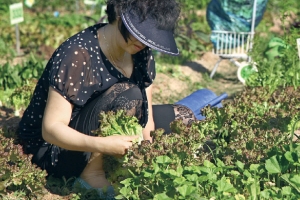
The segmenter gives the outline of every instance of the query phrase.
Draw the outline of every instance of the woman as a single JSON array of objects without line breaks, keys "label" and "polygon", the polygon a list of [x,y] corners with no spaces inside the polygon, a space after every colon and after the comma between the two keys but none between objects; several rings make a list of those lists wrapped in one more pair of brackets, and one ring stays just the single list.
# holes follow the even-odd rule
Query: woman
[{"label": "woman", "polygon": [[124,155],[137,136],[121,136],[95,137],[91,132],[99,127],[99,111],[105,111],[123,109],[128,113],[137,117],[143,128],[144,139],[152,141],[150,131],[156,128],[164,128],[168,131],[169,123],[176,118],[182,118],[188,123],[195,119],[193,112],[184,106],[174,105],[152,106],[152,83],[155,77],[155,62],[151,52],[151,48],[172,55],[179,55],[173,35],[174,30],[180,11],[179,4],[174,0],[108,0],[107,5],[108,24],[96,24],[74,35],[59,46],[53,54],[36,86],[32,100],[25,112],[19,125],[19,136],[23,141],[27,153],[33,154],[32,161],[42,168],[47,170],[48,174],[57,177],[78,177],[77,181],[84,187],[100,188],[111,185],[106,179],[102,166],[101,154],[106,154],[119,157]]}]

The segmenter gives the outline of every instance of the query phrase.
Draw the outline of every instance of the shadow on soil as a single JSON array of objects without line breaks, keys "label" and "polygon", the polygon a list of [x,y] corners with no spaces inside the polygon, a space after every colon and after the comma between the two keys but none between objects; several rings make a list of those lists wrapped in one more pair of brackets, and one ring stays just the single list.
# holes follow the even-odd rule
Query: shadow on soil
[{"label": "shadow on soil", "polygon": [[196,62],[190,61],[185,63],[184,62],[184,66],[190,67],[192,69],[197,72],[204,73],[208,73],[209,75],[210,71],[202,65]]}]

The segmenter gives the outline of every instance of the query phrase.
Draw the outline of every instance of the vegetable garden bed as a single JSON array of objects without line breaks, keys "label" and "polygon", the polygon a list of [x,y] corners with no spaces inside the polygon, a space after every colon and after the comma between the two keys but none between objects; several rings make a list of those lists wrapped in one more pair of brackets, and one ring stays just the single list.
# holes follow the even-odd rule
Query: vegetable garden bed
[{"label": "vegetable garden bed", "polygon": [[[208,199],[212,198],[221,199],[298,199],[300,195],[299,177],[300,157],[300,143],[299,136],[294,135],[295,129],[299,127],[297,123],[300,118],[300,90],[292,87],[282,88],[272,91],[263,87],[247,88],[231,101],[226,103],[223,108],[212,108],[208,106],[203,109],[206,119],[192,124],[189,128],[180,121],[174,121],[171,125],[173,133],[168,135],[163,135],[163,130],[157,130],[152,133],[155,141],[151,144],[145,141],[140,144],[135,144],[130,150],[125,161],[116,170],[113,185],[118,194],[117,198],[122,199]],[[45,177],[46,173],[34,167],[30,162],[30,156],[24,155],[20,146],[16,145],[16,141],[10,131],[6,130],[0,135],[2,144],[0,148],[2,172],[1,180],[3,192],[21,191],[31,198],[38,197],[43,194],[43,189],[46,182]],[[65,193],[71,198],[91,199],[96,194],[91,191],[77,191],[76,195],[72,193],[71,184],[73,180],[66,181],[60,188],[65,187]],[[57,180],[49,178],[48,183],[53,189],[59,185]],[[137,121],[132,120],[133,124],[127,125],[132,128]]]},{"label": "vegetable garden bed", "polygon": [[[264,38],[261,33],[269,22],[264,22],[258,32],[251,55],[259,72],[251,74],[242,92],[235,93],[233,97],[225,102],[222,108],[205,107],[202,111],[206,118],[187,127],[180,121],[174,121],[171,125],[173,134],[163,135],[163,130],[155,130],[152,134],[154,138],[154,143],[145,142],[135,144],[128,153],[127,159],[119,163],[113,185],[117,194],[116,199],[258,199],[300,199],[300,141],[299,137],[300,117],[300,62],[297,54],[296,39],[300,37],[300,33],[298,27],[288,27],[283,35],[277,35],[283,42],[277,55],[270,58],[267,53],[272,47],[269,42],[274,35],[268,34]],[[0,5],[1,20],[0,47],[0,55],[4,62],[0,62],[0,100],[2,104],[0,115],[3,125],[0,129],[0,199],[97,199],[95,191],[74,190],[72,186],[74,179],[67,180],[50,177],[46,178],[46,173],[30,163],[31,156],[24,154],[15,133],[19,119],[16,115],[22,115],[22,111],[28,105],[36,81],[45,67],[45,60],[39,56],[39,45],[46,43],[56,45],[89,23],[79,15],[75,16],[64,10],[59,21],[51,15],[58,8],[54,2],[60,5],[61,1],[51,1],[52,9],[40,2],[40,7],[30,11],[29,19],[21,29],[21,45],[26,57],[23,63],[12,64],[14,49],[13,28],[8,26],[6,6]],[[208,27],[202,15],[201,19],[192,8],[203,9],[208,1],[185,1],[184,18],[179,24],[178,43],[183,52],[182,60],[175,60],[176,63],[194,59],[197,53],[208,51],[211,46],[207,40]],[[297,12],[298,1],[289,0],[284,2],[275,0],[270,5],[286,5],[285,10]],[[158,56],[158,65],[164,62],[171,62],[166,58]],[[174,75],[174,66],[162,72]],[[214,82],[204,78],[207,85]],[[220,80],[221,75],[217,74],[215,81]],[[136,122],[132,120],[131,127]]]}]

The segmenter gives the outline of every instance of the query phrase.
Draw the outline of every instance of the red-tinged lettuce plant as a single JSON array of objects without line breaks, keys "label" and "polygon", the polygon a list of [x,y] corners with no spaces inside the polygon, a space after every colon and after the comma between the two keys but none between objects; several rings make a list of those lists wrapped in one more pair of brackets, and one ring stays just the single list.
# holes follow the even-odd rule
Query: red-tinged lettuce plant
[{"label": "red-tinged lettuce plant", "polygon": [[8,138],[4,137],[1,132],[0,137],[0,196],[4,197],[8,194],[16,192],[22,193],[26,197],[32,199],[36,198],[44,193],[47,173],[39,168],[35,165],[31,163],[31,155],[27,155],[23,153],[23,150],[21,145],[15,143],[13,138]]},{"label": "red-tinged lettuce plant", "polygon": [[199,199],[203,198],[228,199],[296,199],[300,197],[299,186],[298,182],[299,178],[298,174],[300,163],[299,141],[292,141],[292,135],[294,124],[299,118],[300,100],[299,91],[292,88],[281,89],[273,92],[265,88],[250,88],[235,97],[232,101],[225,104],[223,108],[215,108],[207,107],[202,110],[207,120],[195,122],[189,128],[180,121],[174,121],[171,126],[173,133],[165,136],[163,130],[157,130],[152,133],[154,140],[152,144],[145,141],[140,145],[135,144],[129,153],[129,162],[122,165],[129,170],[128,177],[124,177],[116,189],[118,193],[115,199]]},{"label": "red-tinged lettuce plant", "polygon": [[[158,129],[152,132],[153,142],[143,141],[132,146],[124,159],[120,160],[107,156],[104,162],[104,167],[115,190],[117,199],[199,199],[203,198],[228,199],[245,199],[249,198],[256,199],[296,199],[300,197],[298,181],[299,177],[300,155],[299,141],[293,139],[293,132],[297,127],[296,123],[300,118],[300,95],[299,90],[292,87],[279,89],[274,92],[268,88],[257,87],[259,88],[247,88],[232,100],[224,104],[223,108],[214,108],[207,106],[202,111],[207,119],[195,122],[188,127],[181,120],[176,120],[171,123],[172,133],[166,135],[162,129]],[[126,115],[124,111],[123,114],[118,113],[102,114],[101,118],[103,122],[101,126],[106,126],[98,130],[100,135],[106,136],[129,129],[118,127],[123,125],[139,131],[137,119]]]},{"label": "red-tinged lettuce plant", "polygon": [[[239,160],[247,164],[258,163],[266,158],[266,152],[274,146],[280,147],[290,142],[292,126],[300,116],[300,101],[299,90],[292,88],[279,89],[273,92],[266,88],[258,87],[260,88],[248,88],[228,103],[221,109],[207,107],[202,110],[207,117],[205,122],[210,124],[209,134],[214,137],[214,141],[218,148],[214,149],[214,154],[227,164],[231,164]],[[198,125],[201,126],[203,122]]]}]

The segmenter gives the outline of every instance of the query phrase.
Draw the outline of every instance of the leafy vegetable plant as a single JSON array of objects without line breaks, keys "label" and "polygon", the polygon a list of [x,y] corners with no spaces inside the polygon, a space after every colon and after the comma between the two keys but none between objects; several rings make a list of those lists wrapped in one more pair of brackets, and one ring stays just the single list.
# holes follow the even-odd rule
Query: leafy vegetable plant
[{"label": "leafy vegetable plant", "polygon": [[[125,110],[120,110],[116,112],[111,111],[105,112],[102,111],[100,114],[100,128],[93,132],[93,133],[102,137],[105,137],[113,135],[130,135],[128,136],[140,135],[139,140],[135,143],[139,143],[143,140],[142,127],[138,122],[138,119],[134,116],[128,115]],[[128,161],[128,155],[126,155],[122,158],[116,158],[112,156],[107,155],[103,155],[104,170],[107,172],[107,178],[115,188],[119,183],[120,179],[130,172],[127,169],[123,167],[123,164]]]},{"label": "leafy vegetable plant", "polygon": [[1,132],[0,137],[0,197],[8,196],[6,194],[16,191],[23,191],[24,195],[32,199],[36,198],[44,193],[44,189],[47,173],[39,168],[35,165],[31,163],[31,157],[23,153],[23,149],[20,145],[15,143],[13,138],[8,138],[4,137]]},{"label": "leafy vegetable plant", "polygon": [[128,161],[123,163],[123,172],[119,179],[120,183],[115,188],[118,194],[115,199],[226,199],[296,199],[300,197],[298,181],[299,159],[299,142],[291,140],[294,125],[299,117],[299,91],[292,88],[279,89],[274,92],[269,89],[260,87],[261,88],[248,88],[233,100],[225,104],[223,108],[217,108],[205,107],[202,111],[207,119],[195,122],[189,128],[180,121],[175,121],[171,124],[172,134],[164,135],[164,131],[159,129],[151,133],[155,141],[151,143],[144,141],[140,144],[135,144],[128,153]]}]

